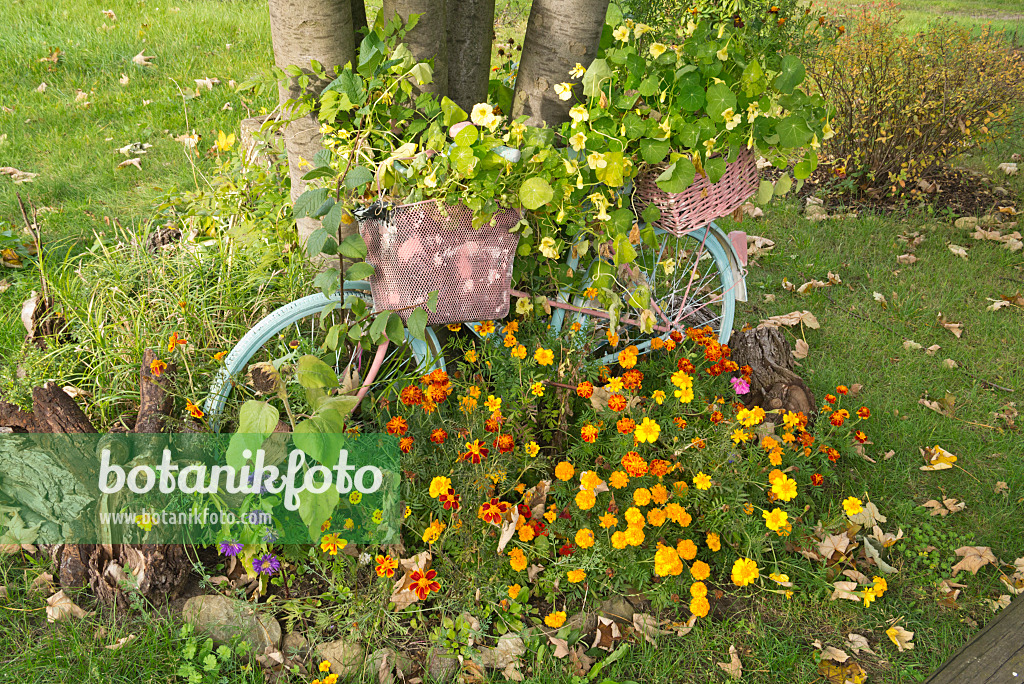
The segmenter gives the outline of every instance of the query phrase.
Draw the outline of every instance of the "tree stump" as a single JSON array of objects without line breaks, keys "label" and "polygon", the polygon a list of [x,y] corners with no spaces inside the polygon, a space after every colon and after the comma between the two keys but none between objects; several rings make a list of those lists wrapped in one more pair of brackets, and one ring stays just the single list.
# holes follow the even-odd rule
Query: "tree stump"
[{"label": "tree stump", "polygon": [[793,359],[790,346],[782,331],[777,328],[765,327],[735,333],[730,341],[731,357],[737,364],[750,366],[753,371],[750,384],[750,392],[743,398],[746,407],[759,406],[767,411],[781,409],[794,412],[801,412],[811,420],[815,417],[816,403],[814,396],[804,382],[793,370]]}]

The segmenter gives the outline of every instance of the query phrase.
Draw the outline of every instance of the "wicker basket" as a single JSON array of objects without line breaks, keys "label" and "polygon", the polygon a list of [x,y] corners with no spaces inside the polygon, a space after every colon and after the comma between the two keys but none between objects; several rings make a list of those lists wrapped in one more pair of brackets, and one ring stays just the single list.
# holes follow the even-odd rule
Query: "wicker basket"
[{"label": "wicker basket", "polygon": [[724,174],[717,183],[711,184],[705,176],[698,174],[693,184],[682,193],[668,193],[657,187],[656,178],[668,167],[667,163],[649,167],[639,174],[636,183],[633,202],[638,215],[652,202],[662,213],[658,223],[661,228],[676,235],[681,235],[691,230],[703,227],[715,219],[731,213],[758,191],[758,171],[753,153],[744,147],[735,162],[728,164]]},{"label": "wicker basket", "polygon": [[360,232],[367,246],[366,261],[376,268],[370,284],[376,310],[396,310],[405,321],[414,307],[425,304],[431,291],[438,291],[437,310],[428,314],[428,325],[498,319],[508,314],[510,300],[509,292],[511,271],[520,235],[508,232],[520,221],[520,211],[512,209],[496,213],[489,223],[478,229],[472,228],[472,211],[463,205],[440,208],[436,202],[423,202],[397,207],[381,215],[360,220]]}]

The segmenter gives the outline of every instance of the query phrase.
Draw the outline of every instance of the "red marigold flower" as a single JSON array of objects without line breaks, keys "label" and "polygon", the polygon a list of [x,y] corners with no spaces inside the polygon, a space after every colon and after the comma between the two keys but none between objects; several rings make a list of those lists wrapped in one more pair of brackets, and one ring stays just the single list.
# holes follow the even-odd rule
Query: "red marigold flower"
[{"label": "red marigold flower", "polygon": [[819,473],[815,473],[811,475],[811,484],[815,486],[819,486],[823,485],[824,481],[824,477]]},{"label": "red marigold flower", "polygon": [[651,475],[660,477],[666,475],[671,464],[670,462],[660,459],[653,459],[649,465],[649,471]]},{"label": "red marigold flower", "polygon": [[692,374],[695,372],[695,368],[693,364],[689,359],[682,358],[677,361],[677,366],[678,370],[688,374]]},{"label": "red marigold flower", "polygon": [[632,433],[636,426],[635,421],[629,418],[623,418],[617,421],[616,426],[619,432],[623,434],[628,434]]},{"label": "red marigold flower", "polygon": [[572,519],[572,514],[568,506],[566,506],[559,515],[559,519]]},{"label": "red marigold flower", "polygon": [[427,396],[436,403],[443,403],[451,392],[451,387],[449,383],[445,383],[443,384],[431,384],[427,390]]},{"label": "red marigold flower", "polygon": [[684,429],[687,425],[687,421],[683,418],[679,416],[673,417],[673,421],[680,430]]},{"label": "red marigold flower", "polygon": [[716,424],[720,423],[724,420],[724,416],[721,412],[716,410],[712,414],[710,417],[710,421]]},{"label": "red marigold flower", "polygon": [[413,385],[409,385],[402,389],[400,396],[400,400],[405,406],[420,405],[423,401],[425,395],[420,387]]},{"label": "red marigold flower", "polygon": [[588,381],[583,381],[578,384],[576,390],[579,397],[584,398],[589,398],[593,395],[594,388],[593,384]]},{"label": "red marigold flower", "polygon": [[438,498],[444,509],[457,511],[461,509],[461,502],[460,495],[456,494],[453,489],[449,487],[447,492],[441,493]]},{"label": "red marigold flower", "polygon": [[532,515],[531,509],[524,503],[520,503],[517,507],[521,517],[527,520],[531,519]]},{"label": "red marigold flower", "polygon": [[837,401],[837,397],[836,396],[831,394],[827,394],[825,397],[825,401],[831,404],[833,404]]},{"label": "red marigold flower", "polygon": [[740,366],[739,370],[743,376],[749,380],[752,375],[752,369],[750,366],[745,364],[746,365]]},{"label": "red marigold flower", "polygon": [[718,376],[722,374],[723,370],[720,364],[716,362],[711,366],[707,369],[707,373],[713,376]]},{"label": "red marigold flower", "polygon": [[542,519],[532,520],[530,524],[534,527],[533,528],[536,536],[545,536],[549,533],[546,528],[546,524]]},{"label": "red marigold flower", "polygon": [[868,419],[871,414],[870,410],[866,407],[862,406],[862,407],[858,408],[856,412],[858,416],[862,419]]},{"label": "red marigold flower", "polygon": [[635,451],[629,451],[622,457],[621,462],[622,466],[630,477],[641,477],[647,473],[648,469],[648,463]]},{"label": "red marigold flower", "polygon": [[840,459],[841,455],[839,451],[834,448],[830,447],[827,450],[828,458],[831,462],[835,463]]},{"label": "red marigold flower", "polygon": [[847,418],[849,418],[849,412],[844,409],[840,409],[842,410],[835,411],[830,418],[830,423],[835,426],[842,426]]},{"label": "red marigold flower", "polygon": [[860,430],[856,430],[853,436],[855,440],[862,444],[867,441],[867,434]]},{"label": "red marigold flower", "polygon": [[408,429],[408,423],[402,416],[395,416],[389,420],[386,425],[386,431],[388,434],[404,436]]},{"label": "red marigold flower", "polygon": [[725,371],[726,372],[735,372],[739,370],[739,365],[730,359],[725,359],[721,361],[720,360],[720,364]]},{"label": "red marigold flower", "polygon": [[573,544],[568,542],[558,549],[558,554],[562,556],[567,556],[571,555],[575,552],[575,548]]},{"label": "red marigold flower", "polygon": [[670,338],[678,344],[682,341],[682,335],[678,330],[674,330],[669,334]]},{"label": "red marigold flower", "polygon": [[442,444],[447,440],[448,434],[445,430],[441,428],[437,428],[432,431],[430,435],[430,441],[436,444]]},{"label": "red marigold flower", "polygon": [[846,395],[847,394],[849,390],[847,386],[843,385],[839,385],[836,390],[838,394],[842,395]]},{"label": "red marigold flower", "polygon": [[627,404],[626,400],[621,394],[613,394],[609,397],[608,406],[612,411],[620,412],[626,408]]},{"label": "red marigold flower", "polygon": [[639,389],[641,387],[644,376],[642,372],[636,369],[630,369],[625,372],[622,377],[623,385],[626,389],[635,390]]},{"label": "red marigold flower", "polygon": [[419,570],[413,571],[410,575],[411,584],[409,588],[420,600],[424,600],[429,593],[439,591],[440,587],[439,582],[435,581],[437,574],[435,570],[431,569],[425,573]]},{"label": "red marigold flower", "polygon": [[410,436],[405,436],[400,438],[399,445],[400,451],[407,454],[410,453],[413,445],[413,438]]},{"label": "red marigold flower", "polygon": [[167,363],[160,359],[155,359],[151,362],[150,369],[151,373],[153,377],[159,377],[162,373],[167,367]]},{"label": "red marigold flower", "polygon": [[591,424],[587,424],[581,428],[581,437],[585,442],[592,443],[596,442],[597,436],[599,431],[597,427]]},{"label": "red marigold flower", "polygon": [[810,433],[805,431],[800,433],[798,440],[801,445],[805,447],[809,447],[813,445],[814,441],[814,436]]},{"label": "red marigold flower", "polygon": [[377,555],[375,559],[376,561],[376,574],[382,578],[394,576],[396,570],[398,566],[398,560],[393,558],[388,555]]},{"label": "red marigold flower", "polygon": [[449,381],[449,376],[443,369],[437,368],[423,378],[429,384],[447,384]]},{"label": "red marigold flower", "polygon": [[499,525],[504,514],[508,510],[509,504],[496,498],[491,498],[490,500],[482,504],[479,510],[478,515],[483,521],[492,524]]},{"label": "red marigold flower", "polygon": [[485,431],[490,432],[499,432],[503,422],[503,417],[499,414],[492,414],[489,418],[485,420]]},{"label": "red marigold flower", "polygon": [[499,453],[507,453],[512,451],[514,447],[514,441],[512,435],[507,434],[497,436],[494,442],[494,446],[499,450]]},{"label": "red marigold flower", "polygon": [[489,453],[489,449],[477,439],[471,443],[467,442],[466,445],[467,452],[460,454],[459,460],[467,460],[475,464],[479,464]]}]

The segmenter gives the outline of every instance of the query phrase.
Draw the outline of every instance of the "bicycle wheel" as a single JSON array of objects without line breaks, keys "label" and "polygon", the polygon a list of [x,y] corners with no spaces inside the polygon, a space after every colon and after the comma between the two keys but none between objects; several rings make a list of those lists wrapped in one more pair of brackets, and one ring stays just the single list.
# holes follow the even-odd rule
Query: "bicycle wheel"
[{"label": "bicycle wheel", "polygon": [[[245,334],[224,358],[224,366],[214,378],[204,409],[215,431],[219,431],[219,420],[227,401],[236,385],[242,385],[235,379],[245,371],[251,361],[261,361],[261,352],[269,357],[269,351],[264,347],[276,337],[283,346],[295,340],[312,351],[319,349],[339,312],[334,310],[325,318],[320,315],[329,304],[341,302],[340,292],[328,296],[318,293],[291,302],[270,313]],[[371,365],[380,365],[373,381],[376,387],[403,373],[424,373],[437,368],[445,369],[440,344],[432,329],[426,328],[426,341],[414,338],[407,332],[404,346],[388,348],[378,361],[373,353],[362,352],[353,362],[360,374],[371,372]],[[363,281],[345,282],[345,292],[364,298],[372,305],[369,284]],[[334,368],[340,375],[343,368],[341,353],[335,351]]]},{"label": "bicycle wheel", "polygon": [[[645,283],[650,289],[652,303],[658,308],[657,325],[669,329],[648,334],[642,332],[637,323],[641,310],[629,307],[622,315],[633,322],[621,322],[617,331],[620,338],[616,351],[630,345],[636,345],[641,353],[650,347],[650,341],[655,337],[667,337],[669,330],[685,331],[688,327],[710,327],[724,345],[730,337],[735,314],[736,290],[737,285],[726,249],[717,237],[717,227],[713,225],[678,236],[658,230],[659,244],[654,250],[644,243],[636,247],[638,254],[632,265],[638,270],[641,282],[623,272],[616,273],[615,282],[619,291],[630,295]],[[593,325],[595,333],[595,348],[603,364],[613,362],[617,355],[606,341],[610,320],[573,312],[572,321],[582,326]],[[601,309],[600,304],[578,295],[573,303],[579,307]]]}]

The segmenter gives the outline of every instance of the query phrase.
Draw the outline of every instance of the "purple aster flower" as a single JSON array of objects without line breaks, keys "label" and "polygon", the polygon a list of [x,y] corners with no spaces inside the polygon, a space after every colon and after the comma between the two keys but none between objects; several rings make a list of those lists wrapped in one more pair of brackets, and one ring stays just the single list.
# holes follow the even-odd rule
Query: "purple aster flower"
[{"label": "purple aster flower", "polygon": [[268,575],[271,575],[277,572],[281,566],[280,561],[272,554],[266,554],[253,560],[253,568],[255,572]]},{"label": "purple aster flower", "polygon": [[220,542],[219,547],[220,553],[229,557],[235,556],[243,550],[243,545],[237,541],[232,539],[231,539]]},{"label": "purple aster flower", "polygon": [[262,540],[264,543],[271,544],[275,543],[278,539],[278,534],[276,530],[271,527],[267,527],[264,535]]},{"label": "purple aster flower", "polygon": [[734,378],[729,379],[737,395],[741,395],[749,393],[750,389],[750,385],[745,378],[742,377]]}]

